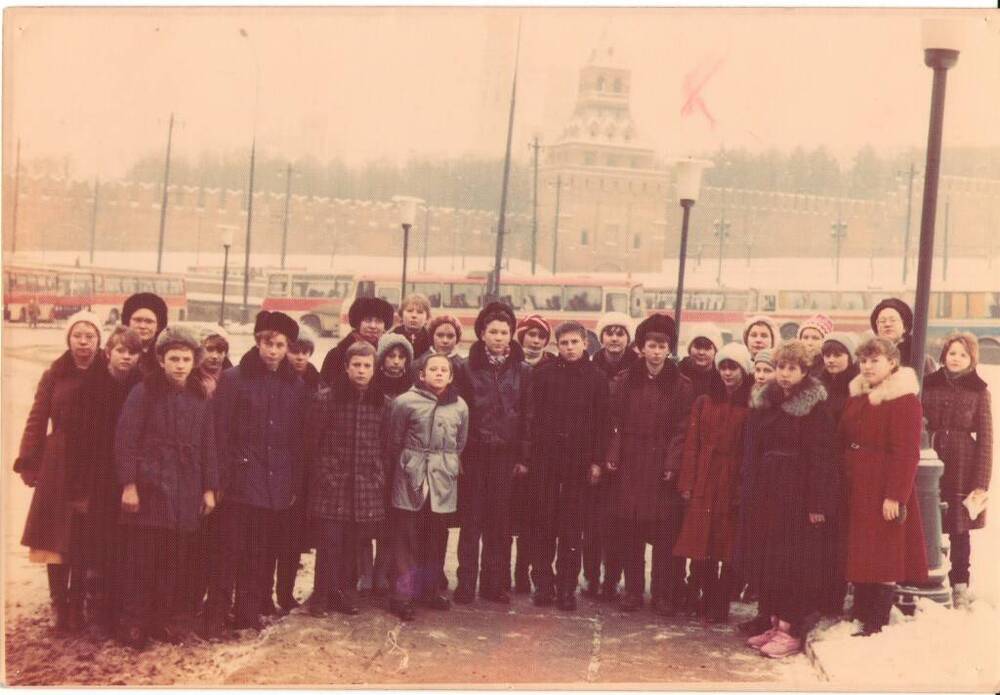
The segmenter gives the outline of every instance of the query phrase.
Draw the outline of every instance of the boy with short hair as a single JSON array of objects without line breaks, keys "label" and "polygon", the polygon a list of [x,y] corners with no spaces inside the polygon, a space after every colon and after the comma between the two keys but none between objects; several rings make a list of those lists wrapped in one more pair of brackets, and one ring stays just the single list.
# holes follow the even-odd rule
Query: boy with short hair
[{"label": "boy with short hair", "polygon": [[298,338],[294,341],[290,342],[286,358],[295,372],[303,381],[309,394],[315,394],[321,386],[321,379],[319,371],[311,362],[311,358],[315,351],[317,338],[315,332],[307,325],[300,322]]},{"label": "boy with short hair", "polygon": [[177,643],[178,636],[167,623],[173,607],[179,568],[183,566],[187,543],[198,526],[198,518],[214,511],[218,477],[214,431],[209,413],[209,403],[200,379],[194,372],[201,351],[199,340],[185,328],[166,327],[157,338],[155,350],[160,369],[151,373],[129,394],[116,430],[115,451],[118,482],[122,485],[121,503],[126,532],[121,638],[126,644],[141,649],[149,637]]},{"label": "boy with short hair", "polygon": [[215,419],[220,465],[220,495],[225,504],[219,552],[224,554],[210,586],[206,616],[206,633],[211,637],[220,637],[233,589],[236,584],[235,621],[236,629],[261,627],[259,616],[264,597],[263,577],[268,559],[272,557],[281,516],[287,514],[302,487],[302,427],[305,409],[305,387],[286,359],[288,343],[298,338],[298,324],[281,312],[260,311],[255,320],[255,346],[243,356],[238,366],[224,372],[215,394]]},{"label": "boy with short hair", "polygon": [[419,293],[411,293],[404,298],[399,307],[398,314],[401,321],[391,332],[405,337],[410,342],[413,354],[421,357],[432,345],[430,336],[427,329],[427,325],[431,318],[431,303],[426,295]]},{"label": "boy with short hair", "polygon": [[[581,553],[584,493],[587,486],[599,483],[604,454],[608,393],[607,380],[590,361],[586,353],[587,331],[578,322],[570,321],[560,325],[555,332],[559,355],[557,360],[532,372],[528,411],[528,448],[530,459],[527,465],[532,497],[532,579],[535,586],[534,603],[542,607],[557,602],[559,609],[570,611],[576,608],[575,592],[581,567]],[[558,564],[558,573],[553,573],[553,560]]]}]

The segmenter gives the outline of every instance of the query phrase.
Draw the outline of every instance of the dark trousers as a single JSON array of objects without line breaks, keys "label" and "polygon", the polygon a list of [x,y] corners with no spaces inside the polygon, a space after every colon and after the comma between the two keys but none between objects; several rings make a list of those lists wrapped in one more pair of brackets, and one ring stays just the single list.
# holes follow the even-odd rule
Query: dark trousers
[{"label": "dark trousers", "polygon": [[390,516],[394,541],[395,575],[395,599],[405,602],[434,595],[439,591],[440,579],[444,564],[448,536],[447,515],[433,513],[429,498],[419,512],[390,508]]},{"label": "dark trousers", "polygon": [[[220,517],[221,531],[215,552],[220,555],[218,563],[214,563],[209,589],[208,604],[208,618],[212,623],[224,620],[231,602],[238,625],[258,620],[265,593],[262,578],[277,541],[278,519],[280,512],[238,503],[228,503]],[[232,601],[234,587],[236,593],[235,602]]]},{"label": "dark trousers", "polygon": [[605,547],[606,525],[605,490],[603,485],[590,486],[584,491],[582,545],[582,556],[583,574],[586,581],[595,586],[599,586],[602,582],[602,575],[601,571],[605,561],[606,545]]},{"label": "dark trousers", "polygon": [[177,609],[181,612],[197,612],[201,608],[208,591],[213,555],[219,546],[220,522],[220,510],[218,509],[211,514],[201,519],[198,530],[191,535],[185,566],[178,581]]},{"label": "dark trousers", "polygon": [[582,524],[582,483],[554,482],[542,499],[536,502],[532,515],[535,520],[528,532],[532,542],[532,580],[538,592],[550,592],[554,589],[558,592],[575,592],[581,568]]},{"label": "dark trousers", "polygon": [[174,612],[178,578],[185,563],[191,534],[169,529],[128,525],[125,531],[125,548],[122,578],[122,597],[121,626],[127,629],[137,628],[145,634],[164,626]]},{"label": "dark trousers", "polygon": [[315,524],[317,536],[315,586],[314,590],[319,600],[328,600],[333,591],[347,592],[356,589],[353,581],[356,571],[356,551],[358,543],[357,523],[324,519],[316,519]]},{"label": "dark trousers", "polygon": [[511,545],[510,514],[514,450],[507,446],[475,445],[463,454],[463,473],[459,480],[459,496],[461,511],[461,528],[459,536],[457,577],[459,586],[475,590],[478,577],[480,595],[509,589],[511,566]]},{"label": "dark trousers", "polygon": [[647,543],[654,540],[657,530],[655,521],[640,521],[609,518],[609,539],[613,538],[614,542],[608,545],[609,568],[621,568],[624,574],[626,592],[641,597],[645,592],[645,552]]},{"label": "dark trousers", "polygon": [[663,483],[661,490],[661,505],[658,511],[652,539],[653,545],[651,583],[651,594],[654,599],[664,600],[675,604],[679,602],[685,589],[686,558],[674,556],[673,551],[683,523],[684,504],[672,483]]},{"label": "dark trousers", "polygon": [[949,572],[949,580],[952,586],[959,583],[969,584],[970,580],[970,568],[971,550],[970,533],[966,532],[949,534],[951,568]]},{"label": "dark trousers", "polygon": [[86,588],[85,576],[86,572],[86,527],[84,514],[73,512],[70,522],[70,536],[69,551],[62,564],[47,564],[47,575],[51,601],[58,607],[65,607],[71,605],[76,609],[82,609]]},{"label": "dark trousers", "polygon": [[292,508],[275,513],[275,527],[273,537],[274,542],[265,561],[262,579],[263,603],[272,600],[272,593],[276,592],[279,602],[293,598],[294,586],[300,560],[299,548],[303,545],[301,535],[303,531],[302,510],[296,506]]},{"label": "dark trousers", "polygon": [[107,514],[89,513],[83,518],[86,529],[86,555],[84,563],[90,595],[88,601],[92,601],[93,611],[89,605],[88,610],[99,625],[112,630],[117,623],[120,614],[122,590],[121,581],[125,536],[125,528],[117,523],[117,518],[111,519]]}]

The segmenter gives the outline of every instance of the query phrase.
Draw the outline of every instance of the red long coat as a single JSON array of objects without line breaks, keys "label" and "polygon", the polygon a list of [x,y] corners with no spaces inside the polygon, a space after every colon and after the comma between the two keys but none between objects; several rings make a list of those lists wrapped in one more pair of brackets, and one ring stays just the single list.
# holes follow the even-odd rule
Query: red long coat
[{"label": "red long coat", "polygon": [[682,557],[728,561],[732,559],[738,515],[736,504],[739,498],[739,472],[743,456],[744,426],[749,410],[749,392],[752,381],[746,376],[741,387],[730,397],[716,375],[709,393],[698,398],[693,406],[686,438],[677,491],[690,493],[680,534],[674,548],[674,554]]},{"label": "red long coat", "polygon": [[[918,582],[927,580],[927,561],[920,513],[914,489],[914,481],[919,460],[922,411],[915,372],[904,366],[872,391],[860,375],[850,383],[851,397],[846,404],[840,423],[841,440],[844,446],[844,462],[847,479],[846,580],[862,583],[905,581]],[[903,523],[884,520],[882,514],[883,499],[898,500],[906,506],[907,516]]]}]

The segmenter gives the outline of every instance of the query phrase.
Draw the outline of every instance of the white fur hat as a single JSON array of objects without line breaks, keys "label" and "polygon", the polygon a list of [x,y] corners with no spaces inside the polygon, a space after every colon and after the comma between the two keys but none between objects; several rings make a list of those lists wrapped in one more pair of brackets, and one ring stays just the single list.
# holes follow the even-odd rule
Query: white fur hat
[{"label": "white fur hat", "polygon": [[625,314],[621,312],[607,312],[602,315],[598,321],[596,328],[596,332],[599,341],[606,327],[615,326],[620,326],[625,329],[630,341],[632,340],[634,333],[634,325],[631,319]]},{"label": "white fur hat", "polygon": [[68,318],[65,329],[67,346],[69,343],[69,339],[72,328],[78,323],[82,322],[91,324],[96,330],[98,337],[98,347],[100,347],[102,335],[101,334],[101,322],[99,318],[95,313],[88,311],[78,311]]},{"label": "white fur hat", "polygon": [[717,351],[715,358],[715,364],[717,369],[723,361],[729,360],[734,362],[748,374],[753,371],[753,362],[748,348],[742,344],[737,342],[730,342]]}]

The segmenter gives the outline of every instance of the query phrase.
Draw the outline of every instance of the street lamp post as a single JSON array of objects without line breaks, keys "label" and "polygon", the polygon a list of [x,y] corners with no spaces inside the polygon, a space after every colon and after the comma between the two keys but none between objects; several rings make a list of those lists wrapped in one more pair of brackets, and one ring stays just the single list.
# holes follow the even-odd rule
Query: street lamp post
[{"label": "street lamp post", "polygon": [[911,162],[908,174],[907,197],[907,204],[906,223],[904,235],[902,281],[905,286],[908,274],[908,261],[910,237],[912,205],[912,191],[914,179],[916,175],[915,165]]},{"label": "street lamp post", "polygon": [[717,285],[722,286],[722,280],[723,250],[725,240],[728,236],[728,230],[731,225],[725,218],[725,209],[723,209],[721,218],[714,221],[713,226],[715,230],[714,234],[719,239],[718,256]]},{"label": "street lamp post", "polygon": [[[678,268],[678,277],[674,316],[676,333],[680,336],[683,301],[683,295],[690,213],[699,195],[703,170],[712,166],[711,162],[687,158],[676,162],[678,198],[683,211]],[[677,355],[677,343],[672,348]]]},{"label": "street lamp post", "polygon": [[289,162],[284,173],[286,180],[286,187],[283,217],[283,226],[280,261],[280,269],[285,270],[290,206],[291,182],[293,174],[293,169],[291,163]]},{"label": "street lamp post", "polygon": [[555,211],[553,231],[552,260],[552,272],[554,276],[557,271],[558,245],[560,210],[562,184],[561,179],[561,175],[557,175],[555,185]]},{"label": "street lamp post", "polygon": [[170,165],[172,142],[172,133],[174,125],[174,115],[172,112],[169,119],[168,136],[165,161],[163,187],[161,204],[159,228],[158,242],[157,263],[156,270],[157,274],[161,273],[164,244],[165,228],[168,199],[168,192]]},{"label": "street lamp post", "polygon": [[399,215],[400,223],[404,233],[401,288],[400,301],[406,296],[407,269],[409,234],[416,217],[416,209],[418,205],[424,202],[422,199],[409,196],[394,196],[393,201],[397,203]]},{"label": "street lamp post", "polygon": [[831,225],[831,237],[833,238],[835,247],[835,281],[839,286],[841,251],[841,247],[843,240],[846,236],[848,227],[847,223],[842,220],[838,211],[838,220]]},{"label": "street lamp post", "polygon": [[227,225],[221,226],[222,232],[222,243],[224,251],[223,280],[220,307],[219,326],[224,328],[225,322],[225,314],[226,298],[228,279],[228,263],[229,253],[233,240],[233,233],[234,227]]},{"label": "street lamp post", "polygon": [[537,222],[538,200],[538,153],[540,148],[539,137],[536,135],[529,146],[533,151],[533,187],[532,210],[532,228],[531,251],[531,274],[535,276],[536,270],[537,244]]}]

